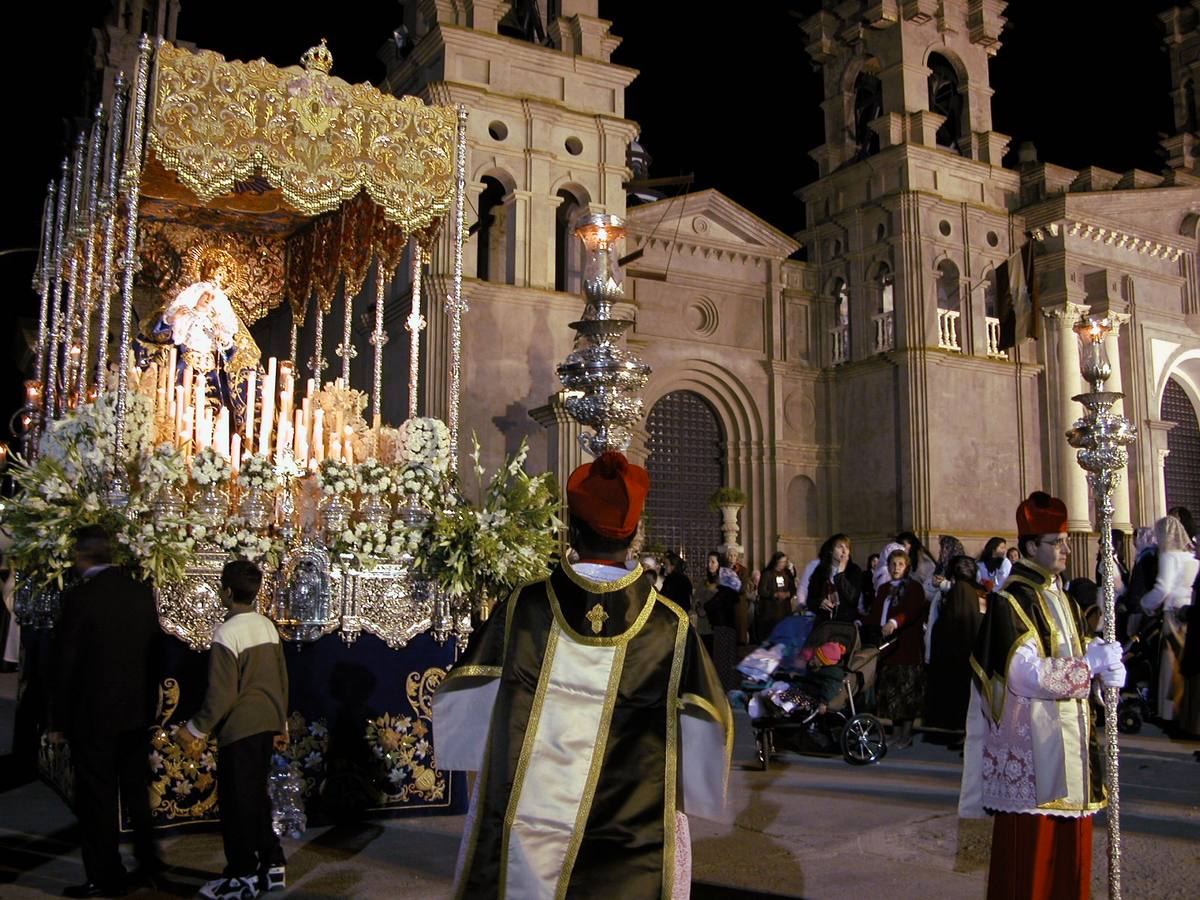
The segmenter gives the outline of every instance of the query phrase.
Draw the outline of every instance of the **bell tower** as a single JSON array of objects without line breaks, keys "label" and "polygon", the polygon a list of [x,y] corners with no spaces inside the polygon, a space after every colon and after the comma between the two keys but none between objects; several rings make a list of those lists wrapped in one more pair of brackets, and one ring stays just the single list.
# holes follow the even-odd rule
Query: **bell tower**
[{"label": "bell tower", "polygon": [[597,0],[558,0],[544,6],[527,0],[418,0],[405,4],[405,24],[380,54],[389,70],[382,89],[398,94],[415,94],[432,103],[464,103],[471,110],[468,125],[468,201],[479,217],[466,252],[465,273],[482,281],[551,290],[577,287],[577,274],[569,271],[575,253],[570,225],[585,211],[602,211],[624,216],[627,149],[638,127],[624,118],[624,91],[637,72],[610,62],[621,39],[610,33],[610,23],[597,17]]},{"label": "bell tower", "polygon": [[[1001,166],[1010,138],[993,130],[989,59],[999,51],[1005,4],[999,0],[827,0],[802,25],[807,53],[823,70],[825,141],[812,151],[821,177],[796,192],[806,206],[806,227],[801,236],[819,293],[813,308],[817,343],[809,354],[825,372],[832,422],[874,422],[894,438],[865,445],[849,434],[833,437],[840,455],[828,501],[843,510],[839,524],[851,533],[882,537],[888,530],[912,527],[918,534],[961,533],[977,528],[981,519],[999,528],[1012,519],[1008,496],[998,491],[987,509],[966,509],[946,500],[946,474],[958,465],[949,449],[955,445],[953,420],[940,413],[959,404],[982,406],[1012,386],[1011,356],[998,347],[995,270],[1020,245],[1022,224],[1013,216],[1020,203],[1020,175]],[[990,447],[986,470],[1010,471],[1013,457],[1031,452],[1013,443]],[[870,484],[855,476],[864,469],[889,474]],[[1023,374],[1022,396],[1032,396],[1033,387]],[[885,523],[873,510],[895,517]]]},{"label": "bell tower", "polygon": [[1161,142],[1168,155],[1167,164],[1170,170],[1195,172],[1199,150],[1197,134],[1200,129],[1200,105],[1197,98],[1200,79],[1200,0],[1194,0],[1188,5],[1174,8],[1159,15],[1164,27],[1164,46],[1169,57],[1172,88],[1171,93],[1174,116],[1173,133]]},{"label": "bell tower", "polygon": [[[534,459],[544,456],[563,482],[579,459],[578,426],[563,412],[555,366],[572,350],[572,323],[581,311],[582,250],[573,228],[583,213],[626,214],[627,153],[639,127],[625,118],[625,90],[638,73],[610,61],[621,40],[598,15],[598,0],[411,0],[404,4],[404,23],[379,53],[388,70],[382,90],[418,96],[430,103],[463,105],[468,108],[465,225],[470,227],[463,258],[464,296],[470,309],[463,317],[462,435],[479,434],[485,466],[494,467],[526,437]],[[443,376],[450,346],[443,315],[428,315],[424,414],[447,416],[448,396]],[[453,264],[447,228],[429,256],[425,281],[425,305],[444,301]]]},{"label": "bell tower", "polygon": [[992,131],[988,61],[999,49],[1005,3],[1000,0],[885,0],[881,2],[827,2],[803,24],[809,56],[823,69],[824,82],[825,143],[812,152],[823,176],[888,147],[908,143],[948,149],[962,156],[999,166],[1010,138]]}]

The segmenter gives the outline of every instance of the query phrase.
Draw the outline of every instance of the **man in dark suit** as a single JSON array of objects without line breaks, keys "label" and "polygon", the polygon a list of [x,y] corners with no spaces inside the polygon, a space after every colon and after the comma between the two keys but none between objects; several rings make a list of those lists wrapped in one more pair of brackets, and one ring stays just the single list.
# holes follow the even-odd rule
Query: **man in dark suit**
[{"label": "man in dark suit", "polygon": [[138,871],[148,875],[160,867],[151,830],[148,790],[149,729],[155,711],[163,647],[152,590],[112,565],[112,538],[102,526],[87,526],[76,533],[74,566],[82,579],[63,594],[61,619],[56,631],[56,667],[51,714],[51,742],[69,741],[75,776],[75,807],[82,833],[82,853],[87,882],[64,889],[64,897],[121,896],[128,888],[118,846],[119,796],[124,796],[133,821]]}]

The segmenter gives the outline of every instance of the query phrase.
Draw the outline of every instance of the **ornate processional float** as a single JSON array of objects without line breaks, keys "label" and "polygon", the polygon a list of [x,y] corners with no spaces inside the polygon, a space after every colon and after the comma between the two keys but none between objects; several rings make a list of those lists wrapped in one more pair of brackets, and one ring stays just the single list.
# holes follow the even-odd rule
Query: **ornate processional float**
[{"label": "ornate processional float", "polygon": [[[155,811],[161,824],[202,821],[215,817],[214,748],[192,760],[167,739],[166,724],[186,718],[203,696],[200,657],[225,613],[219,601],[220,567],[232,556],[257,560],[267,576],[259,603],[286,640],[293,691],[293,761],[310,790],[354,808],[460,808],[448,774],[433,769],[428,700],[471,629],[472,605],[540,575],[557,547],[557,489],[551,477],[524,473],[524,448],[487,481],[474,453],[477,501],[469,500],[457,473],[467,110],[429,105],[337,79],[324,41],[304,54],[301,68],[234,62],[143,38],[132,78],[117,77],[111,110],[100,108],[48,193],[35,287],[41,299],[34,378],[26,384],[24,455],[13,468],[19,495],[2,513],[19,582],[18,619],[28,628],[50,630],[70,564],[71,534],[80,525],[103,523],[118,537],[121,560],[155,586],[161,626],[173,639],[175,666],[162,688],[161,724],[154,737]],[[408,263],[407,419],[394,428],[384,423],[386,308],[392,274]],[[448,317],[447,421],[420,417],[420,343],[426,315]],[[423,264],[440,252],[453,276],[443,297],[422,298]],[[254,336],[290,314],[288,353],[264,358]],[[374,282],[367,346],[358,346],[352,299]],[[327,376],[325,321],[340,295],[343,312],[334,352],[341,364]],[[329,757],[339,729],[371,757],[366,768]],[[371,353],[369,389],[356,388],[351,362]],[[46,748],[43,765],[63,777],[62,752]],[[315,348],[309,360],[298,359],[301,337]]]}]

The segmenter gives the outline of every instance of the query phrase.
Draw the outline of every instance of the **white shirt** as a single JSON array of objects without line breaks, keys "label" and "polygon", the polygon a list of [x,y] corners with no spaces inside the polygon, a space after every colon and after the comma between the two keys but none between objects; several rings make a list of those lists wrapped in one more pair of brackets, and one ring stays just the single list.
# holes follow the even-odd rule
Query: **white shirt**
[{"label": "white shirt", "polygon": [[1200,561],[1195,558],[1191,551],[1182,550],[1164,551],[1159,550],[1158,575],[1154,587],[1143,596],[1141,602],[1143,610],[1148,613],[1154,613],[1161,607],[1169,612],[1191,604],[1192,586],[1200,569]]},{"label": "white shirt", "polygon": [[819,558],[810,561],[802,571],[801,575],[797,584],[797,591],[795,603],[797,609],[802,609],[806,607],[807,601],[808,588],[811,578],[820,562]]}]

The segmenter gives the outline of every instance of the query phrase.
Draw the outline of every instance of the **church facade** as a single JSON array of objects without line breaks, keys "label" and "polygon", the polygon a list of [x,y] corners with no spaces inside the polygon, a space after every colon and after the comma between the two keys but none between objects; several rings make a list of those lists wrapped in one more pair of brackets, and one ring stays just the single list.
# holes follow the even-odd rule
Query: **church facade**
[{"label": "church facade", "polygon": [[[1190,503],[1200,481],[1200,292],[1196,269],[1200,184],[1195,177],[1197,112],[1193,68],[1200,65],[1196,10],[1191,6],[1163,16],[1177,107],[1166,173],[1075,171],[1041,162],[1025,147],[1015,170],[1001,164],[1011,139],[992,130],[987,60],[1001,48],[1002,5],[944,2],[826,4],[796,35],[825,78],[825,142],[813,150],[821,174],[798,192],[807,209],[807,228],[793,239],[711,189],[635,206],[627,202],[628,152],[639,126],[624,117],[624,92],[637,73],[610,62],[618,42],[592,0],[568,0],[514,19],[519,3],[426,0],[405,6],[411,50],[390,60],[386,89],[470,107],[467,224],[475,223],[466,253],[463,435],[478,434],[485,463],[494,465],[525,438],[532,461],[564,476],[581,460],[576,427],[564,413],[554,366],[572,350],[570,323],[583,310],[572,222],[585,210],[628,217],[628,251],[643,251],[626,273],[626,312],[637,321],[629,341],[655,370],[645,395],[647,420],[631,451],[656,477],[646,528],[650,541],[697,556],[720,541],[719,518],[705,503],[715,486],[736,486],[748,495],[740,537],[753,564],[779,549],[803,562],[833,530],[853,535],[860,559],[898,529],[958,535],[972,552],[992,534],[1012,535],[1012,510],[1029,491],[1043,487],[1068,499],[1079,575],[1086,571],[1091,529],[1087,484],[1063,435],[1082,409],[1071,397],[1083,390],[1072,325],[1084,311],[1107,314],[1122,325],[1110,342],[1116,389],[1140,434],[1117,503],[1118,526],[1150,525],[1173,502]],[[1025,242],[1033,242],[1042,337],[1006,353],[998,349],[995,270]],[[444,415],[447,334],[430,315],[426,410]],[[443,294],[451,256],[443,243],[428,264],[433,303]]]}]

